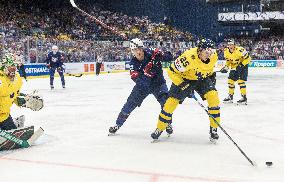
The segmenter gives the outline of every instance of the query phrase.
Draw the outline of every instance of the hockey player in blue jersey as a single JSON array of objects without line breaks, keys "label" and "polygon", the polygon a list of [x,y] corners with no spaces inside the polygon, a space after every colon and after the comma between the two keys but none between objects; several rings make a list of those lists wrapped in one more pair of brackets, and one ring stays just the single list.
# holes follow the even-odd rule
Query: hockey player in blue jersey
[{"label": "hockey player in blue jersey", "polygon": [[62,87],[65,88],[65,81],[64,77],[63,58],[61,54],[58,50],[58,47],[55,45],[52,46],[52,51],[48,53],[46,61],[46,65],[48,69],[49,67],[50,79],[50,86],[53,91],[54,87],[54,84],[53,86],[54,78],[55,71],[57,71],[61,79]]},{"label": "hockey player in blue jersey", "polygon": [[[111,136],[116,133],[118,129],[122,126],[131,113],[136,107],[140,107],[143,101],[148,95],[153,94],[162,107],[168,97],[168,90],[165,79],[164,79],[161,61],[163,61],[166,55],[158,49],[152,50],[144,48],[143,43],[140,39],[136,38],[130,41],[130,47],[133,57],[130,63],[130,72],[131,78],[135,83],[131,93],[128,98],[127,101],[122,108],[116,120],[116,125],[108,129]],[[169,135],[173,132],[171,124],[169,124],[166,130]]]}]

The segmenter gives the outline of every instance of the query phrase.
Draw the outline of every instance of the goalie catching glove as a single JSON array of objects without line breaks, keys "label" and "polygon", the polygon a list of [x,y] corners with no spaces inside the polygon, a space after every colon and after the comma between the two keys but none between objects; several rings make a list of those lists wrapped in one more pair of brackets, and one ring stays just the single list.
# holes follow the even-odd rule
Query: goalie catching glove
[{"label": "goalie catching glove", "polygon": [[17,101],[19,106],[28,108],[34,111],[38,111],[43,108],[43,99],[39,96],[35,94],[35,92],[31,93],[33,94],[28,94],[20,93],[18,97],[17,96]]}]

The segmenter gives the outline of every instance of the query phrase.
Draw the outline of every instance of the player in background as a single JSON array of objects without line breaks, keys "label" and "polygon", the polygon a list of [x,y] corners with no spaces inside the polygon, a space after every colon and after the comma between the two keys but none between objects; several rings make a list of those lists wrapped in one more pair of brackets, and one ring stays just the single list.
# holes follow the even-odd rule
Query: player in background
[{"label": "player in background", "polygon": [[[150,135],[154,140],[158,139],[163,131],[168,127],[168,125],[172,120],[172,115],[176,108],[179,103],[195,91],[205,100],[207,100],[208,104],[208,110],[210,114],[214,117],[217,122],[220,122],[220,112],[218,92],[217,91],[214,84],[215,74],[213,70],[218,58],[216,51],[212,48],[214,48],[214,44],[211,40],[207,39],[202,39],[195,48],[191,48],[187,50],[182,54],[174,61],[169,68],[168,73],[169,76],[172,81],[172,84],[169,93],[169,97],[163,107],[159,115],[158,120],[157,129]],[[210,140],[215,143],[219,137],[217,130],[218,125],[209,116],[210,124]],[[187,114],[186,116],[190,118]]]},{"label": "player in background", "polygon": [[229,93],[228,97],[224,99],[224,103],[233,103],[233,98],[235,87],[235,82],[237,82],[240,88],[241,95],[241,99],[236,102],[239,104],[247,104],[247,98],[246,83],[248,75],[248,65],[250,62],[251,58],[248,53],[243,47],[237,46],[236,45],[234,41],[235,40],[229,40],[227,44],[228,44],[228,47],[224,49],[224,56],[226,60],[226,64],[220,71],[223,73],[227,73],[230,68],[230,71],[228,79],[228,83]]},{"label": "player in background", "polygon": [[24,66],[24,58],[22,54],[18,51],[14,54],[14,55],[16,62],[17,62],[19,63],[17,67],[17,68],[19,71],[21,77],[25,77],[24,78],[27,82],[27,77],[26,72]]},{"label": "player in background", "polygon": [[25,94],[20,92],[22,85],[22,79],[17,72],[18,61],[17,63],[13,54],[7,54],[0,60],[0,129],[5,130],[9,130],[24,126],[24,116],[22,116],[13,120],[10,114],[10,109],[14,103],[21,107],[26,107],[32,110],[36,111],[40,110],[43,106],[43,100],[39,96],[32,94]]},{"label": "player in background", "polygon": [[[131,113],[136,107],[140,107],[143,101],[148,95],[153,94],[162,107],[168,97],[168,90],[165,79],[164,79],[161,61],[166,57],[159,49],[151,50],[143,47],[143,43],[140,39],[136,38],[130,41],[130,47],[133,57],[130,63],[130,74],[131,78],[135,83],[131,93],[128,98],[127,101],[122,108],[116,120],[116,125],[109,128],[109,133],[114,135],[117,131],[124,123]],[[172,127],[170,122],[167,128],[168,135],[173,132]]]},{"label": "player in background", "polygon": [[103,61],[103,54],[101,53],[97,55],[96,64],[96,75],[97,77],[100,73],[101,68]]},{"label": "player in background", "polygon": [[48,69],[49,67],[50,79],[50,86],[53,91],[54,87],[54,84],[53,86],[54,78],[55,71],[57,71],[61,79],[62,87],[65,88],[64,70],[63,65],[63,57],[61,53],[59,51],[57,46],[55,45],[52,46],[52,51],[48,53],[46,60],[46,65]]}]

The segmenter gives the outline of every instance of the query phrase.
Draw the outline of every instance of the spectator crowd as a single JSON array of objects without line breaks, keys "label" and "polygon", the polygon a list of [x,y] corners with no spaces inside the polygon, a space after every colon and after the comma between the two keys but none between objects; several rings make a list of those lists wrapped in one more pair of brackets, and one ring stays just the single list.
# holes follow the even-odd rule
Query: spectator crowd
[{"label": "spectator crowd", "polygon": [[[63,53],[66,62],[73,62],[94,61],[97,55],[103,56],[105,61],[119,61],[129,59],[129,51],[126,44],[122,39],[99,25],[95,24],[92,20],[76,11],[71,6],[68,1],[58,1],[57,3],[53,1],[18,0],[0,0],[0,50],[2,54],[5,51],[14,51],[23,56],[25,60],[32,63],[37,62],[43,62],[46,54],[52,45],[57,45]],[[129,16],[119,12],[113,12],[106,10],[100,5],[87,0],[81,5],[83,9],[90,13],[109,26],[114,27],[120,32],[125,34],[130,38],[138,37],[146,42],[144,43],[151,47],[160,47],[176,56],[188,48],[194,46],[194,40],[193,35],[188,32],[178,30],[162,21],[158,23],[152,21],[146,16],[141,17]],[[244,38],[238,39],[239,43],[250,51],[253,59],[283,59],[284,49],[284,37],[274,37],[259,40]],[[58,7],[64,8],[59,10]]]}]

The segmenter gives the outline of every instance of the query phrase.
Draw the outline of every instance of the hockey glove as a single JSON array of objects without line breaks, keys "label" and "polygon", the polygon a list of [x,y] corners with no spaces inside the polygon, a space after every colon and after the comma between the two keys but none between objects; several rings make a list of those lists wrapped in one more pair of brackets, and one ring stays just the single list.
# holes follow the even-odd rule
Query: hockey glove
[{"label": "hockey glove", "polygon": [[241,62],[237,67],[236,69],[238,70],[239,69],[243,69],[244,67],[244,66]]},{"label": "hockey glove", "polygon": [[236,71],[240,74],[248,67],[248,65],[244,65],[241,63],[236,67]]},{"label": "hockey glove", "polygon": [[183,81],[182,83],[177,86],[183,91],[187,89],[190,85],[191,84],[187,81]]},{"label": "hockey glove", "polygon": [[213,73],[213,74],[209,76],[209,77],[215,87],[216,85],[216,72]]},{"label": "hockey glove", "polygon": [[222,73],[227,73],[229,68],[226,66],[225,66],[219,71]]},{"label": "hockey glove", "polygon": [[24,107],[29,108],[34,111],[38,111],[42,109],[43,107],[43,99],[39,96],[34,94],[36,93],[34,92],[31,94],[26,94],[20,93],[18,97],[17,98],[18,105]]},{"label": "hockey glove", "polygon": [[151,62],[149,62],[145,67],[143,70],[144,71],[144,75],[150,78],[153,78],[154,77],[154,73],[151,71],[153,67],[153,63]]},{"label": "hockey glove", "polygon": [[139,77],[139,72],[137,71],[130,71],[130,72],[131,79],[135,82],[136,82],[138,75]]},{"label": "hockey glove", "polygon": [[58,67],[57,70],[59,72],[63,72],[63,68],[62,67]]}]

